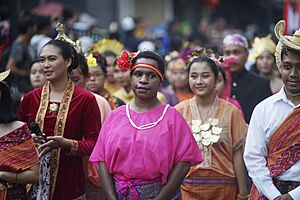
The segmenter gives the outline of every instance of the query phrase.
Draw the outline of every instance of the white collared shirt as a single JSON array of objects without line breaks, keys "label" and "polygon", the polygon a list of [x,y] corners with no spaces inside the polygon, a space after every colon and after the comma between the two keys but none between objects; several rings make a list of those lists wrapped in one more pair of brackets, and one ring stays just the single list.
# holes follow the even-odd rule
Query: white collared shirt
[{"label": "white collared shirt", "polygon": [[[258,190],[262,193],[269,199],[274,199],[281,194],[273,183],[270,173],[266,165],[266,158],[268,154],[268,147],[270,138],[276,129],[280,124],[295,108],[300,106],[300,104],[296,106],[290,101],[287,98],[287,97],[283,87],[278,93],[266,99],[257,105],[254,110],[251,118],[248,130],[244,154],[244,160],[250,176]],[[300,161],[298,161],[290,168],[275,178],[284,181],[295,181],[300,182]],[[300,200],[300,186],[289,192],[289,193],[294,200]]]}]

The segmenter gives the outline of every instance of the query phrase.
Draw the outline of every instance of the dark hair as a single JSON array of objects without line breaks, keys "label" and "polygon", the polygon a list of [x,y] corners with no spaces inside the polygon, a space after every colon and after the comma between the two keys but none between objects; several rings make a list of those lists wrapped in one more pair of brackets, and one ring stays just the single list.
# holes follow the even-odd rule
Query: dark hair
[{"label": "dark hair", "polygon": [[68,70],[69,74],[72,70],[77,68],[78,66],[79,61],[78,59],[78,55],[74,47],[73,47],[68,43],[64,41],[58,40],[50,40],[49,42],[44,45],[44,47],[48,45],[52,45],[60,49],[61,50],[61,54],[65,61],[66,60],[71,58],[72,61],[70,66],[69,66]]},{"label": "dark hair", "polygon": [[137,60],[141,58],[152,59],[156,61],[157,63],[157,67],[162,73],[164,76],[165,68],[165,64],[163,58],[159,55],[158,54],[151,51],[143,51],[137,55],[132,61],[132,65],[136,64]]},{"label": "dark hair", "polygon": [[78,64],[79,62],[78,67],[79,68],[84,77],[88,77],[89,73],[89,71],[86,59],[84,55],[80,54],[78,54]]},{"label": "dark hair", "polygon": [[226,73],[224,68],[220,66],[218,66],[218,69],[222,76],[225,84],[227,83],[227,78]]},{"label": "dark hair", "polygon": [[19,34],[25,34],[28,30],[30,28],[34,26],[35,26],[35,19],[34,21],[33,17],[29,16],[24,16],[26,17],[23,17],[19,19],[17,27],[18,27]]},{"label": "dark hair", "polygon": [[12,99],[8,85],[2,82],[0,82],[0,97],[1,95],[0,102],[0,111],[1,109],[0,116],[0,123],[5,124],[10,123],[18,119],[17,118],[17,117],[14,111],[13,112]]},{"label": "dark hair", "polygon": [[97,63],[101,68],[104,74],[107,74],[107,63],[106,59],[101,53],[95,52],[94,54],[93,52],[93,57],[96,59]]},{"label": "dark hair", "polygon": [[201,56],[196,58],[191,62],[189,63],[188,68],[188,73],[190,73],[190,69],[192,65],[192,64],[197,63],[206,62],[212,71],[215,76],[216,79],[218,76],[219,69],[215,62],[209,58],[207,57],[206,57]]},{"label": "dark hair", "polygon": [[117,57],[117,56],[114,52],[110,51],[106,51],[101,54],[105,57]]},{"label": "dark hair", "polygon": [[32,66],[36,63],[40,63],[40,60],[33,60],[30,65],[30,68],[32,68]]},{"label": "dark hair", "polygon": [[295,54],[299,54],[300,56],[300,51],[295,50],[287,47],[285,46],[283,46],[281,52],[281,61],[283,59],[283,55],[287,56],[289,52],[291,52]]}]

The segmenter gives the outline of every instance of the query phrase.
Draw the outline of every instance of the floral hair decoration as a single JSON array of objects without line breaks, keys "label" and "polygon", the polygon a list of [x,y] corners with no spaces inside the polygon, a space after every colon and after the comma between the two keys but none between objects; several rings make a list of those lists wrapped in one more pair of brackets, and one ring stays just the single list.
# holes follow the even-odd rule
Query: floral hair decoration
[{"label": "floral hair decoration", "polygon": [[200,50],[196,50],[191,53],[188,57],[188,62],[190,62],[196,58],[202,56],[202,57],[206,57],[210,59],[216,63],[216,65],[226,68],[230,68],[231,65],[237,62],[237,58],[238,57],[233,55],[224,57],[222,56],[216,56],[211,49],[202,49]]},{"label": "floral hair decoration", "polygon": [[139,68],[143,68],[150,69],[156,72],[159,76],[162,82],[163,78],[163,74],[160,69],[159,70],[156,66],[146,63],[137,63],[133,65],[132,62],[135,57],[140,53],[140,51],[136,52],[131,52],[123,51],[120,57],[118,57],[117,62],[116,60],[118,66],[122,71],[126,71],[128,70],[132,71],[135,69]]},{"label": "floral hair decoration", "polygon": [[87,64],[89,68],[97,67],[97,61],[95,57],[94,57],[92,53],[88,55],[87,58]]},{"label": "floral hair decoration", "polygon": [[116,61],[119,68],[123,71],[131,70],[132,66],[132,60],[141,52],[137,51],[139,52],[130,52],[130,53],[126,51],[122,51],[121,57],[120,55],[117,60],[118,61]]}]

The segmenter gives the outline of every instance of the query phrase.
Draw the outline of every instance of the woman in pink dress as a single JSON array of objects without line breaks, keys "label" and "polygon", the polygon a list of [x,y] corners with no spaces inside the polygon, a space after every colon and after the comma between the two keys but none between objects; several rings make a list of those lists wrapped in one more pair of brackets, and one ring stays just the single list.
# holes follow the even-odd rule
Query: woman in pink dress
[{"label": "woman in pink dress", "polygon": [[118,60],[118,66],[123,70],[131,69],[131,85],[135,95],[135,101],[119,108],[110,113],[101,130],[97,143],[89,160],[99,165],[100,177],[108,199],[117,199],[121,200],[129,199],[133,200],[152,199],[181,199],[180,185],[191,166],[201,163],[202,159],[201,153],[192,135],[189,127],[183,117],[174,108],[160,102],[157,97],[157,93],[163,79],[164,69],[164,62],[160,56],[150,51],[144,51],[136,54],[124,52]]}]

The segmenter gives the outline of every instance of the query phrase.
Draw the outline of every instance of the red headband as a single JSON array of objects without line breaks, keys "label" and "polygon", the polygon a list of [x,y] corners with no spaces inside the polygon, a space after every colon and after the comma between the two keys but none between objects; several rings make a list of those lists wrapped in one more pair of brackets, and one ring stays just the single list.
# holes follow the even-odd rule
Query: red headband
[{"label": "red headband", "polygon": [[138,63],[134,65],[133,65],[131,69],[131,71],[132,71],[138,68],[144,68],[152,70],[156,72],[159,76],[162,82],[163,78],[163,73],[155,66],[150,64],[144,63]]}]

